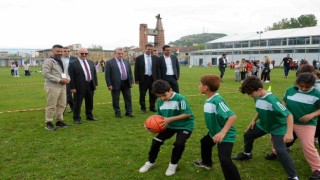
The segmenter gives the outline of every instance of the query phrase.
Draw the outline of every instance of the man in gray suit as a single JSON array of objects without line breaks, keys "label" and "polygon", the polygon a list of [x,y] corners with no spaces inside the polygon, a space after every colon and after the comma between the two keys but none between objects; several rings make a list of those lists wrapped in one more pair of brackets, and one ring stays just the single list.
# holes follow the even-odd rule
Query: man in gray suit
[{"label": "man in gray suit", "polygon": [[66,85],[71,81],[68,74],[68,70],[65,64],[61,59],[63,48],[61,45],[54,45],[52,48],[52,57],[45,60],[42,67],[42,74],[45,79],[45,88],[47,97],[46,114],[45,112],[46,124],[45,129],[52,131],[54,131],[55,127],[52,122],[55,115],[57,120],[56,125],[58,127],[66,127],[70,125],[63,122],[63,113],[66,107]]},{"label": "man in gray suit", "polygon": [[132,108],[131,89],[133,86],[134,80],[133,82],[133,77],[131,67],[128,60],[124,59],[123,58],[124,52],[122,48],[117,48],[115,51],[115,57],[112,59],[106,62],[105,77],[106,83],[109,91],[110,89],[110,92],[111,90],[113,107],[115,112],[115,116],[118,118],[122,118],[122,117],[119,104],[120,96],[120,92],[122,92],[125,104],[125,112],[126,110],[125,116],[132,117],[134,117],[132,113]]},{"label": "man in gray suit", "polygon": [[161,78],[169,83],[174,92],[179,93],[179,87],[178,82],[180,74],[180,71],[179,62],[176,56],[171,55],[170,45],[164,45],[163,48],[163,55],[159,57],[160,62],[159,62]]}]

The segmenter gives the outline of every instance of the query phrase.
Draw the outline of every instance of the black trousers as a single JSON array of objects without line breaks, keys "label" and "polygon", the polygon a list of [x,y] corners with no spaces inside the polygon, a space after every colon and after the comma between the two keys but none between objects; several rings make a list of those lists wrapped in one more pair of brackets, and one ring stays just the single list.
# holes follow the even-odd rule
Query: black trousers
[{"label": "black trousers", "polygon": [[166,81],[169,83],[174,92],[179,93],[179,87],[178,82],[175,76],[176,75],[166,75],[164,79]]},{"label": "black trousers", "polygon": [[[224,176],[226,180],[241,180],[240,175],[234,163],[232,162],[231,155],[233,147],[233,143],[223,142],[218,144],[218,155],[221,166]],[[212,149],[214,145],[216,145],[213,141],[213,140],[208,134],[202,138],[200,142],[201,142],[201,154],[202,162],[207,165],[211,165],[213,164],[212,159]]]},{"label": "black trousers", "polygon": [[66,85],[66,89],[67,93],[66,91],[67,99],[67,106],[69,104],[71,111],[73,111],[73,106],[74,102],[72,94],[70,90],[70,84],[68,84]]},{"label": "black trousers", "polygon": [[173,145],[174,146],[172,150],[171,161],[172,164],[177,164],[181,158],[183,152],[185,148],[185,144],[187,140],[191,135],[192,132],[191,132],[187,130],[180,130],[167,128],[166,130],[160,133],[155,137],[153,138],[151,147],[149,153],[149,162],[154,163],[157,157],[160,150],[161,145],[163,145],[165,141],[166,140],[170,138],[175,134],[176,134],[176,140]]},{"label": "black trousers", "polygon": [[126,114],[132,114],[132,106],[131,93],[131,89],[126,79],[125,81],[121,81],[120,88],[119,90],[113,90],[111,91],[112,97],[112,102],[115,113],[115,115],[121,115],[120,104],[119,106],[120,96],[121,91],[124,99],[125,107]]},{"label": "black trousers", "polygon": [[147,91],[149,92],[149,102],[150,106],[148,107],[153,110],[155,109],[156,94],[155,96],[152,92],[152,85],[154,81],[153,80],[152,76],[148,76],[146,75],[145,74],[143,83],[140,83],[139,86],[140,100],[139,98],[140,105],[140,109],[142,110],[146,110],[146,106],[145,99]]},{"label": "black trousers", "polygon": [[80,114],[81,112],[81,108],[83,100],[84,98],[85,100],[85,109],[86,117],[88,118],[92,118],[93,116],[92,112],[93,108],[93,103],[94,89],[93,91],[90,87],[90,83],[88,82],[86,82],[83,88],[84,89],[78,90],[78,88],[76,93],[74,93],[74,98],[73,115],[73,119],[76,120],[81,120]]},{"label": "black trousers", "polygon": [[[273,144],[273,146],[278,156],[277,156],[284,169],[290,178],[291,177],[295,177],[296,175],[296,171],[293,165],[291,158],[286,150],[286,144],[283,140],[284,135],[271,135],[271,139]],[[245,149],[244,153],[252,153],[253,143],[255,139],[267,134],[266,132],[259,128],[255,125],[253,128],[245,132],[244,137]]]},{"label": "black trousers", "polygon": [[223,66],[219,66],[220,76],[221,80],[223,78],[225,71],[225,67]]}]

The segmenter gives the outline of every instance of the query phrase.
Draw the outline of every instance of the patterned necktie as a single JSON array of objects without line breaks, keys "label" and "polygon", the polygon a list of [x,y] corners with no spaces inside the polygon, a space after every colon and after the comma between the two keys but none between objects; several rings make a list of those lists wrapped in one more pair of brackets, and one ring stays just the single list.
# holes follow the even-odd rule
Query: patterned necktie
[{"label": "patterned necktie", "polygon": [[120,61],[120,65],[122,74],[122,80],[128,79],[127,78],[127,76],[124,65],[123,64],[123,60],[118,60]]},{"label": "patterned necktie", "polygon": [[87,81],[90,82],[91,80],[91,78],[88,67],[85,60],[83,60],[84,65],[87,76]]}]

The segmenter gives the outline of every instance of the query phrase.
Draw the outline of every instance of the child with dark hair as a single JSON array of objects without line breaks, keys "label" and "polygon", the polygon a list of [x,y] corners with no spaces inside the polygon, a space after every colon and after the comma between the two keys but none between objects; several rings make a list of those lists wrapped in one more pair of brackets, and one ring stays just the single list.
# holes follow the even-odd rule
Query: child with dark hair
[{"label": "child with dark hair", "polygon": [[[288,88],[283,99],[284,103],[288,109],[292,112],[294,120],[293,130],[300,141],[305,158],[311,168],[313,173],[309,178],[311,180],[320,179],[320,158],[317,150],[314,145],[314,136],[316,129],[317,122],[317,118],[320,114],[320,92],[314,88],[316,80],[312,73],[307,72],[299,74],[296,80],[296,85]],[[278,157],[279,155],[277,151]]]},{"label": "child with dark hair", "polygon": [[179,161],[185,148],[185,144],[187,140],[191,135],[194,128],[195,121],[194,116],[188,103],[185,97],[173,91],[171,87],[167,81],[162,80],[158,80],[153,83],[152,92],[158,97],[157,102],[158,107],[157,114],[164,117],[163,123],[166,129],[153,138],[149,153],[148,161],[139,169],[139,172],[142,173],[146,172],[153,167],[161,147],[167,139],[169,139],[176,134],[176,140],[173,145],[171,160],[165,174],[167,176],[175,175],[177,164]]},{"label": "child with dark hair", "polygon": [[217,92],[221,84],[221,80],[218,76],[214,75],[207,75],[201,77],[200,81],[199,90],[201,93],[206,95],[207,99],[204,105],[204,111],[205,121],[208,129],[208,133],[201,139],[201,156],[202,160],[193,162],[195,165],[206,169],[210,169],[213,167],[212,156],[212,149],[217,143],[218,149],[218,154],[221,166],[225,179],[230,180],[241,180],[240,175],[236,167],[232,161],[231,156],[232,151],[234,142],[236,137],[236,130],[233,125],[236,119],[236,115],[234,113],[226,104],[224,99]]},{"label": "child with dark hair", "polygon": [[293,163],[286,149],[285,143],[293,141],[293,117],[290,111],[286,107],[282,105],[276,96],[269,92],[263,89],[263,84],[259,78],[255,76],[252,76],[245,79],[245,80],[240,88],[240,92],[243,94],[247,94],[254,99],[257,113],[254,117],[252,121],[249,125],[244,135],[244,152],[239,153],[236,157],[232,158],[235,160],[240,160],[240,161],[252,159],[252,152],[254,140],[269,133],[271,134],[271,139],[274,147],[278,155],[279,160],[288,175],[288,179],[298,179]]}]

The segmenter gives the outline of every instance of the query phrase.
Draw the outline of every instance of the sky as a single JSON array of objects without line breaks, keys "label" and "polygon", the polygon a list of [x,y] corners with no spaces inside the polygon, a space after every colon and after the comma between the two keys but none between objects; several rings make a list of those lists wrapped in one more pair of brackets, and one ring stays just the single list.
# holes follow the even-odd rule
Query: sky
[{"label": "sky", "polygon": [[[88,48],[94,45],[100,45],[106,50],[112,50],[118,47],[133,46],[139,47],[139,24],[148,24],[149,28],[154,29],[156,25],[156,15],[161,14],[165,37],[165,43],[177,40],[184,36],[195,34],[208,33],[223,33],[228,35],[251,32],[262,31],[267,27],[285,18],[297,18],[301,15],[314,14],[318,21],[318,25],[320,25],[320,0],[265,0],[261,1],[251,0],[197,0],[161,0],[157,1],[151,0],[124,0],[120,1],[98,0],[0,0],[0,48],[22,48],[49,49],[55,44],[60,44],[64,46],[80,43],[84,47]],[[149,41],[154,41],[151,36]]]}]

